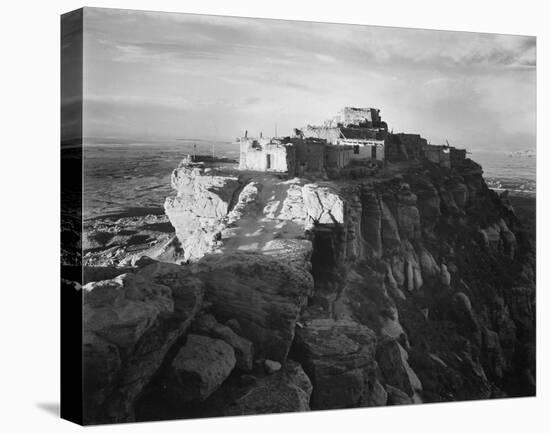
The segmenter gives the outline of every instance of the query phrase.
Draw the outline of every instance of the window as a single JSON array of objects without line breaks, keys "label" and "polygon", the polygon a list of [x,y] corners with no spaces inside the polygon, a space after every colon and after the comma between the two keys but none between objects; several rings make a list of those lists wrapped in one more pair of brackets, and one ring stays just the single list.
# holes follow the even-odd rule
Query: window
[{"label": "window", "polygon": [[360,147],[357,145],[355,145],[354,148],[354,154],[359,154],[360,152]]}]

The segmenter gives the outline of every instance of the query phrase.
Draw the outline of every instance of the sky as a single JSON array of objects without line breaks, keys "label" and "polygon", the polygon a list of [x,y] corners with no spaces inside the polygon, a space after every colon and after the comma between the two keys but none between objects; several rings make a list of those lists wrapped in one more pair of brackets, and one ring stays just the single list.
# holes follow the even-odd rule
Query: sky
[{"label": "sky", "polygon": [[84,14],[84,136],[143,140],[204,139],[233,140],[248,130],[250,135],[274,136],[275,126],[279,135],[290,135],[294,127],[320,123],[333,117],[344,106],[377,107],[393,132],[419,133],[434,144],[445,143],[475,151],[536,149],[536,42],[535,37],[273,20],[86,8]]}]

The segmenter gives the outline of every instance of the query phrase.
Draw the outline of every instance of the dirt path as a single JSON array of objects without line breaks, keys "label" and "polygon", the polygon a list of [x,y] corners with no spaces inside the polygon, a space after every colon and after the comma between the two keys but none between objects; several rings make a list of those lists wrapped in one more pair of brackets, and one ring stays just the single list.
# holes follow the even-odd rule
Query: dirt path
[{"label": "dirt path", "polygon": [[272,254],[278,251],[283,241],[304,237],[304,225],[280,218],[288,191],[292,183],[287,180],[281,179],[273,175],[262,173],[254,174],[253,181],[258,184],[259,190],[255,203],[256,212],[250,213],[239,219],[228,232],[228,236],[224,240],[222,251],[227,252],[238,250],[261,252],[265,254]]}]

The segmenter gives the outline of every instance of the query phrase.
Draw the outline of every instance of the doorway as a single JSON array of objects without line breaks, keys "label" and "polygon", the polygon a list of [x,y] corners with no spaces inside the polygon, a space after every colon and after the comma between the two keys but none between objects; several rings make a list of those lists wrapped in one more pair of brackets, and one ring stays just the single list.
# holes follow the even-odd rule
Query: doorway
[{"label": "doorway", "polygon": [[271,165],[272,163],[271,159],[271,155],[269,154],[267,154],[266,157],[266,169],[271,169]]}]

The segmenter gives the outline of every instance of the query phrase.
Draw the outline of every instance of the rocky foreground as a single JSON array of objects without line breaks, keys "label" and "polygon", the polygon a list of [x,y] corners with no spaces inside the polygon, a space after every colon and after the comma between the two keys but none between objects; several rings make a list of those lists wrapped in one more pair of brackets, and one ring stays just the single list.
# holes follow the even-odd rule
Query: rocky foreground
[{"label": "rocky foreground", "polygon": [[412,164],[398,174],[376,178],[315,182],[304,179],[285,179],[268,174],[206,170],[199,165],[181,165],[171,176],[176,195],[166,200],[165,211],[178,236],[174,247],[155,260],[145,257],[119,267],[87,267],[83,289],[85,422],[92,423],[299,411],[535,395],[535,267],[534,240],[517,219],[513,208],[485,185],[480,166],[467,159],[462,166],[450,170],[424,164]]}]

